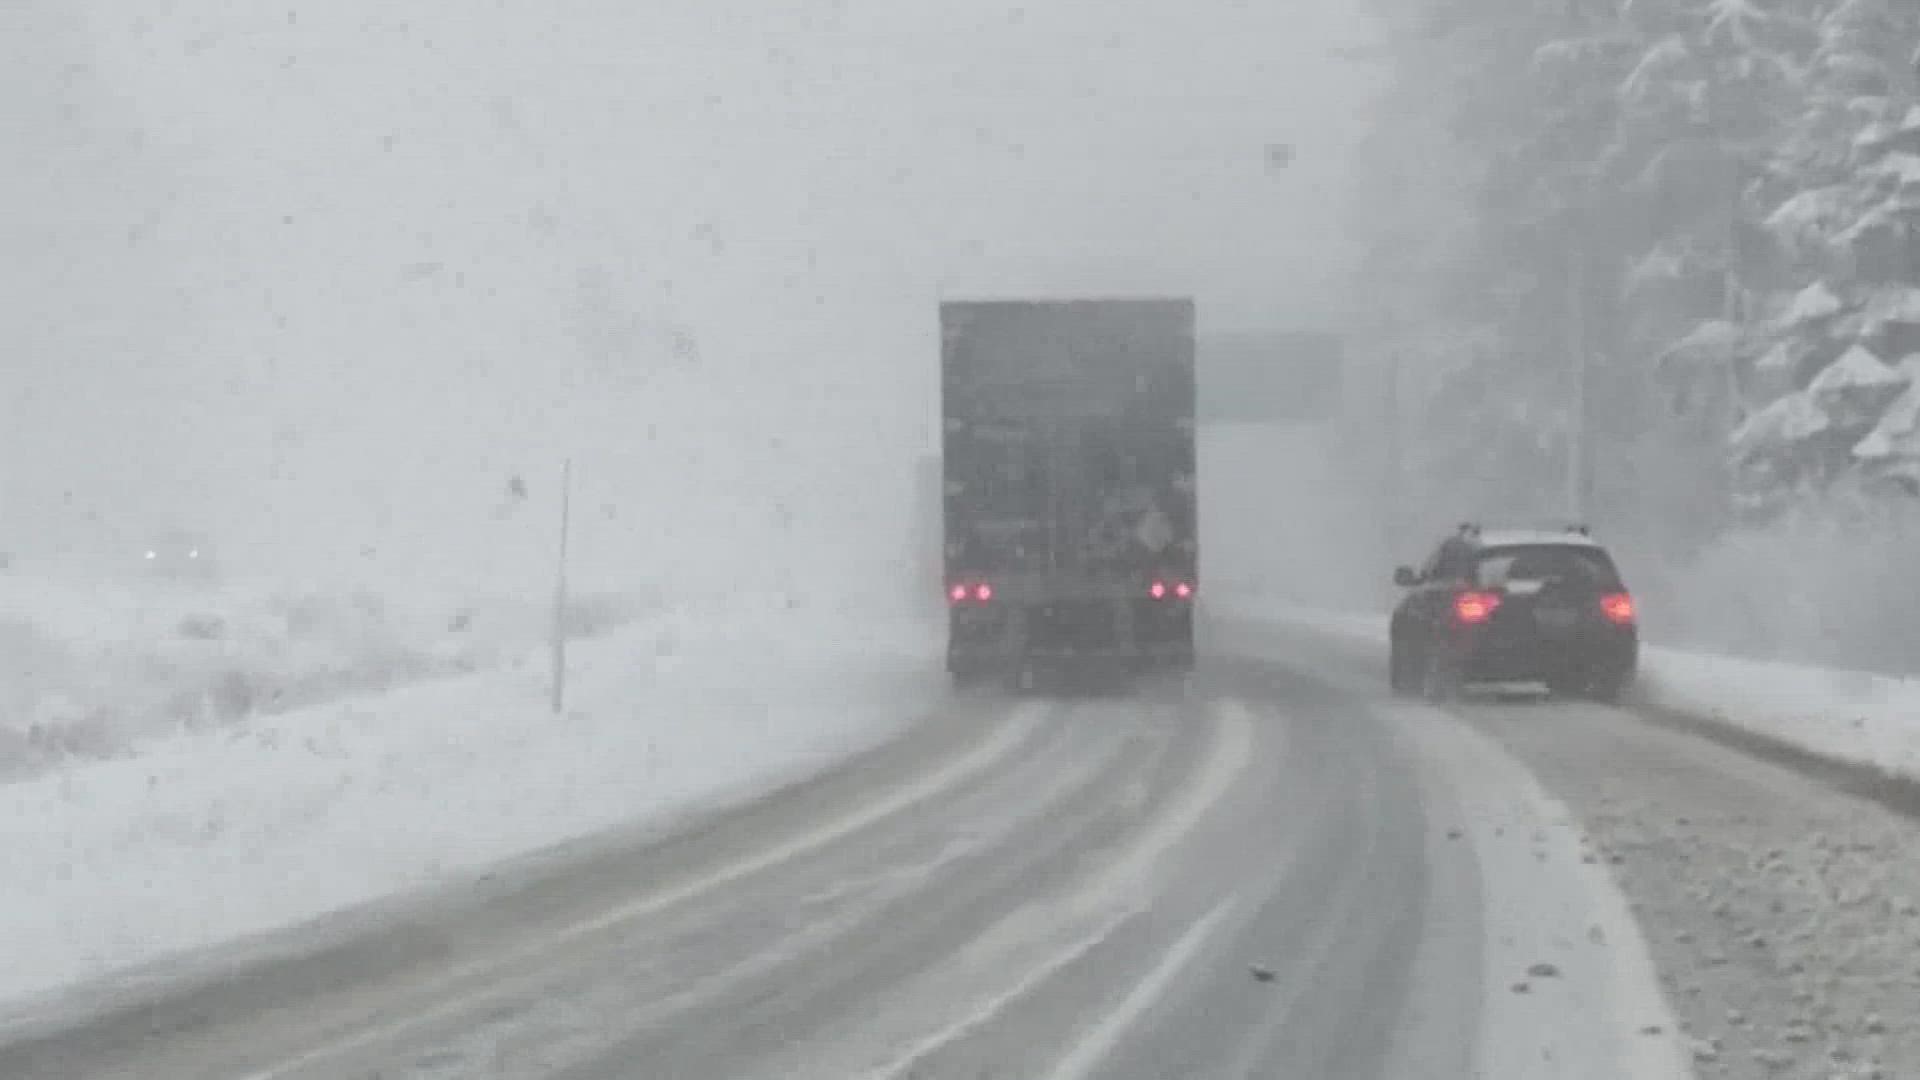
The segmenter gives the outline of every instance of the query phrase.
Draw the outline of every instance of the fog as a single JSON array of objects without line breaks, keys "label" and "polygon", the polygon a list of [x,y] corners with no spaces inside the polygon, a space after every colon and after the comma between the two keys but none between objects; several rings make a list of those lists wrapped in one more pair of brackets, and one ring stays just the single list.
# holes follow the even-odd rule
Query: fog
[{"label": "fog", "polygon": [[[954,290],[1180,288],[1197,293],[1208,326],[1324,325],[1344,317],[1339,202],[1371,75],[1336,55],[1367,32],[1341,5],[1132,0],[1048,5],[737,0],[673,7],[578,0],[538,5],[182,2],[144,11],[110,0],[8,5],[0,122],[14,151],[0,174],[10,233],[0,320],[7,345],[0,548],[117,558],[162,526],[204,530],[230,564],[264,575],[534,588],[551,574],[561,462],[573,459],[576,571],[584,581],[709,589],[801,587],[814,597],[891,589],[910,565],[912,460],[935,442],[937,297]],[[1269,168],[1269,144],[1296,148],[1291,168]]]}]

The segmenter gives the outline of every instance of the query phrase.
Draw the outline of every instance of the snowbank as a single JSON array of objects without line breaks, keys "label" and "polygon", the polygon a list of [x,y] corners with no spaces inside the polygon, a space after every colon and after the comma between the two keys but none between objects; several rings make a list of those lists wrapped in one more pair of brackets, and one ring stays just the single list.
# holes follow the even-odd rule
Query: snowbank
[{"label": "snowbank", "polygon": [[233,728],[175,732],[120,760],[77,762],[0,788],[0,844],[9,866],[0,883],[0,1001],[15,1001],[175,953],[281,927],[577,837],[713,799],[738,796],[844,755],[906,721],[943,686],[932,628],[909,624],[800,635],[775,615],[737,613],[717,623],[707,616],[671,616],[573,647],[569,710],[560,718],[549,713],[547,667],[532,658],[503,670],[413,686],[383,696],[302,709]]},{"label": "snowbank", "polygon": [[1640,694],[1648,703],[1689,714],[1708,717],[1836,760],[1872,767],[1920,781],[1920,679],[1894,677],[1865,672],[1760,661],[1652,647],[1645,649]]},{"label": "snowbank", "polygon": [[[80,574],[23,572],[0,573],[0,779],[28,774],[69,756],[106,757],[125,752],[141,740],[175,729],[214,726],[414,681],[498,666],[536,644],[550,632],[551,610],[534,598],[468,597],[277,585],[240,581],[205,586]],[[653,607],[639,598],[590,595],[573,604],[571,625],[579,633],[603,632]]]},{"label": "snowbank", "polygon": [[[1645,645],[1635,695],[1646,705],[1710,719],[1829,758],[1920,780],[1920,679],[1891,677],[1864,672],[1744,659]],[[1385,647],[1387,617],[1273,604],[1222,610],[1231,617],[1272,620],[1336,636],[1372,650]]]}]

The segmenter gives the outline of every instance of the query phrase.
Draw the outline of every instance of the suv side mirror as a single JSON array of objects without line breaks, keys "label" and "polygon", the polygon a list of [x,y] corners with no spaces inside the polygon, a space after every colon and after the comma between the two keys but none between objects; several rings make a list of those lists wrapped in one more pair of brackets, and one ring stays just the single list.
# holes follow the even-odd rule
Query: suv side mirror
[{"label": "suv side mirror", "polygon": [[1404,588],[1416,586],[1421,582],[1419,576],[1409,567],[1402,566],[1395,569],[1393,579],[1395,585]]}]

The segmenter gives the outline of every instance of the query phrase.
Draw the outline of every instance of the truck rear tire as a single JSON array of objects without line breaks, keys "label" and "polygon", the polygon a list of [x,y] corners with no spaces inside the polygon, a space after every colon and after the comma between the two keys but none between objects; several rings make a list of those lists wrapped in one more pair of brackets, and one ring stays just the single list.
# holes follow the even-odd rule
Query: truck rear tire
[{"label": "truck rear tire", "polygon": [[990,684],[1001,671],[1003,666],[995,663],[992,657],[964,651],[949,653],[947,663],[951,686],[956,691],[976,691]]}]

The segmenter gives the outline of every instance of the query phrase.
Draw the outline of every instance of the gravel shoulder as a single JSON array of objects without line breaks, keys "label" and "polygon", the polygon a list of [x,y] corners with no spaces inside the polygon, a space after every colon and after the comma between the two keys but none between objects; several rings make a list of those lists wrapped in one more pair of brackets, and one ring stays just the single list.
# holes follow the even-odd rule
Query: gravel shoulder
[{"label": "gravel shoulder", "polygon": [[1920,1075],[1920,858],[1915,823],[1884,808],[1709,742],[1652,726],[1616,710],[1565,703],[1475,703],[1457,711],[1520,757],[1586,824],[1595,858],[1605,859],[1635,909],[1703,1077],[1898,1077]]},{"label": "gravel shoulder", "polygon": [[[1452,715],[1493,739],[1527,766],[1582,827],[1584,856],[1607,868],[1629,900],[1700,1077],[1894,1078],[1920,1076],[1920,822],[1882,804],[1845,791],[1833,777],[1793,770],[1623,709],[1565,702],[1486,697],[1452,706]],[[1284,656],[1300,673],[1377,701],[1386,701],[1382,650],[1293,630],[1273,630],[1247,638],[1265,654]]]}]

